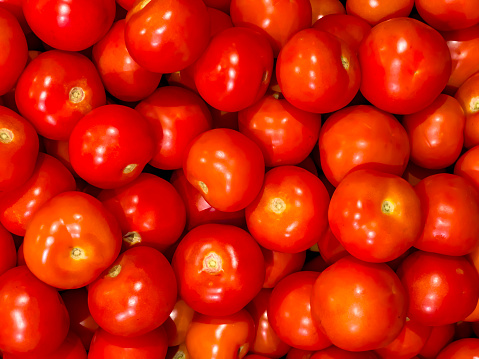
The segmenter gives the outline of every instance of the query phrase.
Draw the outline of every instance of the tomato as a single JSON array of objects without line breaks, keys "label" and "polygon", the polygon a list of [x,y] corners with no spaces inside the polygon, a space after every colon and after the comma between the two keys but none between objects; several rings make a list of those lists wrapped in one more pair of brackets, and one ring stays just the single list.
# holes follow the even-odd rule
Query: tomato
[{"label": "tomato", "polygon": [[327,211],[329,203],[329,196],[325,187],[319,178],[304,169],[293,166],[281,166],[268,171],[265,176],[263,187],[256,199],[246,208],[245,212],[248,229],[261,246],[272,250],[289,253],[295,253],[303,251],[309,248],[318,241],[320,235],[327,228]]},{"label": "tomato", "polygon": [[424,21],[437,30],[445,31],[463,29],[475,25],[479,23],[479,10],[477,7],[477,3],[473,0],[440,0],[432,4],[426,0],[416,0],[415,3],[416,8],[419,14]]},{"label": "tomato", "polygon": [[479,350],[479,338],[465,338],[467,339],[458,340],[450,344],[443,349],[438,355],[436,359],[467,359],[477,357]]},{"label": "tomato", "polygon": [[20,25],[25,35],[32,32],[27,23],[25,18],[23,14],[22,5],[22,0],[0,0],[0,7],[6,10],[16,18]]},{"label": "tomato", "polygon": [[53,47],[60,50],[73,51],[78,51],[86,49],[100,40],[107,32],[114,20],[116,7],[114,0],[56,0],[52,1],[34,0],[25,0],[23,3],[23,11],[28,24],[36,35],[44,42]]},{"label": "tomato", "polygon": [[207,202],[216,209],[227,212],[233,212],[243,209],[253,201],[260,191],[264,177],[264,160],[260,148],[251,140],[244,135],[236,131],[228,129],[214,129],[205,132],[195,138],[186,148],[183,161],[183,170],[189,182],[200,191]]},{"label": "tomato", "polygon": [[321,123],[321,115],[310,113],[296,108],[283,99],[276,98],[275,95],[267,95],[253,105],[243,110],[239,111],[238,116],[239,131],[254,141],[261,149],[265,160],[265,164],[268,168],[280,165],[296,165],[306,159],[313,149],[318,140]]},{"label": "tomato", "polygon": [[427,177],[417,184],[415,188],[422,204],[423,217],[425,218],[425,226],[423,232],[414,245],[417,249],[452,256],[461,256],[470,253],[476,246],[479,240],[477,236],[479,225],[479,191],[467,180],[459,176],[445,173]]},{"label": "tomato", "polygon": [[454,167],[454,174],[458,175],[469,180],[479,190],[479,146],[475,146],[466,152],[459,158]]},{"label": "tomato", "polygon": [[329,223],[327,229],[325,230],[317,243],[320,255],[328,265],[333,263],[349,254],[343,246],[334,235],[331,230]]},{"label": "tomato", "polygon": [[348,14],[356,16],[363,19],[373,26],[378,24],[386,20],[399,17],[408,17],[414,5],[414,0],[398,0],[394,1],[382,0],[373,1],[367,0],[346,0],[346,10]]},{"label": "tomato", "polygon": [[351,256],[347,256],[339,260],[324,270],[315,281],[311,296],[311,308],[313,317],[322,327],[333,344],[344,350],[355,351],[373,350],[390,344],[400,333],[405,323],[407,304],[407,298],[405,290],[396,274],[386,264],[364,262]]},{"label": "tomato", "polygon": [[15,92],[15,100],[21,114],[32,123],[40,135],[54,140],[67,140],[77,122],[86,114],[95,108],[104,105],[106,101],[104,88],[97,71],[91,61],[82,54],[52,50],[43,53],[30,62],[20,77]]},{"label": "tomato", "polygon": [[235,26],[244,26],[262,30],[263,34],[267,35],[273,50],[275,58],[281,49],[294,34],[311,26],[312,10],[311,5],[309,0],[281,0],[273,2],[266,0],[259,1],[255,0],[232,0],[230,7],[230,16]]},{"label": "tomato", "polygon": [[431,331],[429,336],[426,342],[421,350],[419,354],[420,358],[429,359],[435,359],[438,353],[448,344],[453,340],[454,330],[455,324],[446,324],[448,325],[436,326],[431,327]]},{"label": "tomato", "polygon": [[219,10],[208,6],[207,10],[210,18],[210,37],[212,37],[225,29],[233,27],[232,18],[224,12]]},{"label": "tomato", "polygon": [[168,347],[181,345],[185,341],[187,333],[195,312],[188,305],[184,300],[178,299],[174,307],[169,316],[164,323],[163,326],[166,332],[168,339]]},{"label": "tomato", "polygon": [[151,95],[139,103],[135,108],[143,117],[147,119],[153,129],[156,141],[155,151],[150,163],[154,167],[167,170],[173,170],[181,168],[186,147],[195,137],[212,128],[212,122],[211,115],[204,101],[196,94],[180,87],[172,86],[167,86],[158,89]]},{"label": "tomato", "polygon": [[327,336],[320,329],[320,328],[312,318],[310,302],[312,288],[315,281],[318,276],[318,272],[305,271],[301,271],[289,275],[281,280],[274,288],[269,301],[268,312],[268,319],[271,326],[281,340],[293,347],[304,350],[319,350],[328,347],[331,343]]},{"label": "tomato", "polygon": [[210,224],[205,224],[192,229],[180,242],[173,256],[172,265],[176,275],[180,297],[194,310],[205,315],[226,316],[234,313],[241,309],[256,296],[264,284],[265,269],[263,256],[258,245],[246,231],[230,225]]},{"label": "tomato", "polygon": [[88,288],[88,304],[92,316],[103,329],[114,335],[131,337],[145,334],[164,323],[173,309],[176,301],[177,291],[174,272],[164,255],[155,249],[147,247],[137,247],[128,250],[119,256],[112,265],[101,274]]},{"label": "tomato", "polygon": [[345,108],[335,113],[328,118],[321,129],[319,139],[319,151],[322,170],[331,184],[337,186],[346,174],[356,169],[372,169],[401,176],[408,163],[410,151],[407,133],[395,117],[371,106],[361,105]]},{"label": "tomato", "polygon": [[237,312],[227,316],[213,317],[196,313],[193,319],[189,330],[186,337],[186,346],[191,358],[198,359],[225,359],[234,358],[240,359],[244,357],[252,345],[255,333],[253,320],[246,310],[242,309]]},{"label": "tomato", "polygon": [[0,224],[0,276],[8,270],[16,266],[17,262],[17,253],[12,235]]},{"label": "tomato", "polygon": [[149,123],[136,111],[125,106],[115,105],[105,105],[90,112],[79,121],[72,132],[69,141],[69,152],[72,165],[76,173],[89,183],[97,187],[106,189],[119,187],[131,182],[139,176],[144,167],[152,159],[154,148],[154,141]]},{"label": "tomato", "polygon": [[129,337],[117,336],[109,333],[101,328],[96,331],[91,344],[91,348],[89,352],[88,359],[136,359],[140,358],[145,359],[151,359],[164,358],[167,351],[167,336],[163,327],[161,327],[142,335],[134,337]]},{"label": "tomato", "polygon": [[271,79],[273,68],[273,53],[267,39],[256,30],[242,27],[234,27],[222,31],[212,38],[208,46],[195,64],[194,75],[195,84],[200,95],[210,105],[220,110],[230,112],[238,111],[251,105],[260,99],[265,93]]},{"label": "tomato", "polygon": [[363,80],[360,89],[365,98],[378,108],[395,114],[408,114],[420,111],[432,103],[445,87],[451,74],[451,57],[445,41],[439,33],[427,25],[411,18],[396,18],[381,23],[374,27],[364,38],[359,48],[358,56]]},{"label": "tomato", "polygon": [[68,313],[58,292],[53,288],[39,280],[30,272],[26,266],[21,266],[10,269],[0,276],[0,320],[2,324],[0,328],[0,349],[5,352],[14,354],[29,353],[41,354],[51,352],[58,348],[67,336],[69,325]]},{"label": "tomato", "polygon": [[329,33],[312,29],[306,29],[295,34],[282,49],[276,64],[276,74],[283,96],[294,106],[306,111],[317,113],[333,112],[347,105],[354,97],[359,90],[361,76],[357,56],[350,46]]},{"label": "tomato", "polygon": [[344,5],[338,0],[310,0],[312,8],[312,25],[319,19],[329,14],[345,14],[346,12]]},{"label": "tomato", "polygon": [[131,58],[126,47],[124,34],[126,25],[126,20],[120,20],[114,24],[107,34],[98,42],[93,47],[93,61],[96,67],[106,89],[112,96],[124,101],[136,101],[141,100],[148,96],[158,87],[162,74],[154,73],[143,68]]},{"label": "tomato", "polygon": [[59,288],[70,289],[82,287],[93,281],[97,276],[115,260],[119,253],[121,245],[121,232],[114,218],[101,204],[98,200],[89,195],[79,192],[64,192],[57,195],[44,204],[35,214],[28,225],[24,240],[24,253],[26,262],[30,270],[40,279],[48,284]]},{"label": "tomato", "polygon": [[312,355],[310,359],[375,359],[379,358],[371,351],[353,352],[347,351],[334,346],[330,346],[330,347],[317,352]]},{"label": "tomato", "polygon": [[197,59],[207,46],[209,38],[209,17],[205,4],[200,0],[174,0],[165,2],[161,0],[142,0],[135,3],[126,16],[125,40],[128,51],[133,59],[140,65],[150,71],[161,73],[170,73],[181,70],[190,65]]},{"label": "tomato", "polygon": [[27,41],[20,25],[15,17],[8,11],[0,7],[0,44],[2,51],[0,57],[0,77],[2,80],[0,83],[0,96],[4,95],[14,87],[27,62],[28,52]]},{"label": "tomato", "polygon": [[295,253],[287,253],[274,251],[261,247],[265,263],[265,280],[263,284],[263,288],[274,288],[280,280],[288,275],[301,270],[305,262],[306,256],[306,251]]},{"label": "tomato", "polygon": [[473,75],[469,78],[460,86],[455,95],[455,97],[461,105],[466,115],[465,129],[464,134],[464,147],[469,148],[479,145],[479,73]]},{"label": "tomato", "polygon": [[10,191],[24,184],[30,177],[34,171],[39,149],[39,141],[38,136],[33,126],[25,119],[6,107],[0,106],[0,156],[2,159],[0,162],[0,191]]},{"label": "tomato", "polygon": [[307,351],[299,349],[292,347],[288,353],[286,357],[286,359],[310,359],[311,357],[315,352],[316,351]]},{"label": "tomato", "polygon": [[406,180],[414,187],[423,179],[427,177],[436,174],[443,173],[446,171],[443,169],[427,169],[419,166],[410,161],[407,166],[402,176]]},{"label": "tomato", "polygon": [[332,232],[348,252],[359,259],[370,262],[386,262],[397,258],[412,246],[421,234],[423,223],[420,200],[413,188],[407,181],[397,176],[372,170],[357,170],[346,176],[336,189],[331,199],[329,210],[329,224]]}]

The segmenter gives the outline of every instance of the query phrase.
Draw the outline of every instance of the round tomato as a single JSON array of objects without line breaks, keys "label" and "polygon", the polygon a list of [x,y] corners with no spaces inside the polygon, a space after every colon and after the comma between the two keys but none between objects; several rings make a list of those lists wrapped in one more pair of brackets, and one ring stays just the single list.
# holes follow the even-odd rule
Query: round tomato
[{"label": "round tomato", "polygon": [[431,327],[431,331],[429,336],[426,342],[422,348],[419,354],[420,358],[429,359],[436,359],[437,355],[446,345],[450,343],[453,339],[455,328],[455,324],[446,324],[448,325],[436,326]]},{"label": "round tomato", "polygon": [[392,18],[409,16],[414,5],[414,0],[397,0],[393,1],[385,0],[376,0],[372,1],[368,0],[346,0],[346,10],[348,14],[359,17],[359,18],[363,19],[373,26],[379,23]]},{"label": "round tomato", "polygon": [[461,105],[466,115],[465,129],[464,134],[464,147],[469,148],[479,145],[479,73],[477,73],[468,78],[459,88],[456,93],[455,97]]},{"label": "round tomato", "polygon": [[263,288],[274,288],[279,281],[288,275],[301,270],[302,269],[306,259],[306,251],[295,253],[287,253],[274,251],[261,247],[261,248],[265,262],[265,280],[263,284]]},{"label": "round tomato", "polygon": [[187,333],[195,312],[184,300],[178,299],[174,307],[169,316],[164,323],[163,326],[166,332],[168,339],[168,347],[177,346],[181,344],[185,341]]},{"label": "round tomato", "polygon": [[444,348],[438,355],[435,359],[465,359],[474,358],[478,356],[479,350],[479,338],[466,338],[459,340],[455,341]]},{"label": "round tomato", "polygon": [[345,14],[346,11],[344,6],[340,0],[310,0],[312,8],[312,25],[319,19],[329,14]]},{"label": "round tomato", "polygon": [[437,0],[433,3],[427,0],[415,0],[416,9],[423,20],[435,29],[443,31],[462,29],[475,25],[479,22],[479,9],[475,0]]},{"label": "round tomato", "polygon": [[374,352],[370,351],[353,352],[344,350],[334,346],[331,346],[327,348],[319,351],[313,354],[309,359],[378,359]]},{"label": "round tomato", "polygon": [[479,146],[475,146],[466,152],[459,158],[454,167],[454,174],[458,175],[469,180],[479,191]]}]

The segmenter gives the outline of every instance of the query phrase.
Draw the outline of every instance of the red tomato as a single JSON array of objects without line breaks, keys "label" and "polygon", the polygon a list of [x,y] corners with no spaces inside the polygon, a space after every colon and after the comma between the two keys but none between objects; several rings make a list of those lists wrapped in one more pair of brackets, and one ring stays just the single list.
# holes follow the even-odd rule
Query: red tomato
[{"label": "red tomato", "polygon": [[115,260],[119,253],[121,245],[121,232],[112,214],[106,211],[99,201],[91,196],[80,192],[64,192],[54,197],[47,202],[35,213],[28,226],[24,239],[24,256],[29,269],[42,281],[57,288],[70,289],[82,287],[93,281],[97,276]]},{"label": "red tomato", "polygon": [[234,226],[215,224],[205,224],[191,230],[180,242],[173,257],[172,265],[176,275],[180,297],[194,310],[205,315],[226,316],[234,313],[242,308],[255,297],[262,287],[264,281],[265,269],[263,256],[258,245],[247,232]]},{"label": "red tomato", "polygon": [[209,18],[206,6],[201,0],[173,0],[165,2],[161,0],[142,0],[135,3],[126,16],[125,40],[128,51],[134,60],[149,71],[161,73],[170,73],[181,70],[192,64],[197,59],[207,46],[209,38]]},{"label": "red tomato", "polygon": [[248,229],[261,246],[272,250],[289,253],[296,253],[306,250],[316,243],[327,226],[327,213],[329,202],[329,195],[323,183],[315,176],[306,170],[295,166],[279,166],[266,173],[263,187],[256,199],[246,208],[245,212]]},{"label": "red tomato", "polygon": [[265,280],[263,284],[263,288],[274,288],[279,281],[288,275],[301,270],[305,262],[306,256],[306,251],[295,253],[287,253],[274,251],[261,247],[261,248],[265,262]]},{"label": "red tomato", "polygon": [[348,14],[356,16],[363,19],[373,26],[389,19],[400,17],[408,17],[414,5],[414,0],[397,0],[393,1],[385,0],[377,0],[373,1],[367,0],[346,0],[346,9]]},{"label": "red tomato", "polygon": [[79,121],[72,132],[69,141],[69,152],[72,165],[76,173],[89,183],[97,187],[106,189],[119,187],[131,182],[138,177],[146,164],[151,160],[154,149],[154,141],[149,123],[136,111],[125,106],[115,105],[105,105],[90,112]]},{"label": "red tomato", "polygon": [[362,75],[361,92],[367,100],[380,109],[397,114],[408,114],[420,111],[432,103],[445,87],[451,73],[451,57],[445,41],[439,33],[427,25],[411,18],[396,18],[381,23],[374,27],[364,38],[359,48],[358,56]]},{"label": "red tomato", "polygon": [[164,330],[165,329],[168,339],[168,347],[181,345],[185,341],[187,333],[195,312],[184,300],[178,299],[173,309],[163,325]]},{"label": "red tomato", "polygon": [[128,250],[119,256],[112,265],[101,274],[88,288],[88,304],[92,316],[99,325],[110,334],[127,337],[132,337],[145,334],[155,329],[165,322],[175,305],[177,294],[175,275],[167,259],[157,250],[147,247],[137,247]]},{"label": "red tomato", "polygon": [[0,276],[0,323],[0,350],[11,354],[32,353],[41,354],[51,352],[58,348],[67,336],[69,325],[68,313],[57,290],[39,280],[30,272],[26,266],[19,266],[11,269]]},{"label": "red tomato", "polygon": [[340,0],[310,0],[312,8],[312,25],[319,19],[329,14],[345,14],[346,12],[344,5],[342,4]]},{"label": "red tomato", "polygon": [[72,173],[74,177],[78,178],[78,175],[74,171],[70,161],[69,152],[69,146],[68,141],[52,140],[46,138],[42,138],[42,142],[45,148],[45,153],[56,158],[58,160]]},{"label": "red tomato", "polygon": [[347,105],[354,97],[359,89],[361,77],[357,56],[350,46],[329,33],[312,29],[306,29],[295,34],[282,49],[276,64],[276,74],[283,96],[294,106],[306,111],[317,113],[333,112]]},{"label": "red tomato", "polygon": [[421,350],[419,354],[420,358],[429,359],[435,359],[438,353],[449,343],[453,340],[454,330],[455,324],[446,324],[448,325],[436,326],[431,327],[431,331],[429,336],[426,342]]},{"label": "red tomato", "polygon": [[256,30],[242,27],[235,27],[224,30],[213,37],[206,49],[195,64],[194,80],[199,93],[208,104],[220,110],[230,112],[238,111],[251,105],[260,99],[265,93],[270,81],[273,69],[273,53],[267,39]]},{"label": "red tomato", "polygon": [[183,170],[189,182],[201,192],[207,202],[212,206],[221,211],[232,212],[243,209],[253,201],[260,191],[264,177],[264,160],[260,148],[251,140],[244,135],[236,131],[228,129],[214,129],[205,132],[195,138],[186,148],[183,163]]},{"label": "red tomato", "polygon": [[473,359],[478,356],[479,350],[479,338],[466,338],[454,342],[445,347],[438,355],[435,359]]},{"label": "red tomato", "polygon": [[465,129],[464,134],[464,147],[469,148],[479,145],[479,72],[469,78],[460,86],[455,95],[455,98],[459,101],[466,115]]},{"label": "red tomato", "polygon": [[89,352],[88,359],[149,359],[165,358],[167,350],[167,336],[163,327],[161,327],[142,335],[134,337],[126,337],[113,335],[100,328],[96,332],[91,344],[91,348]]},{"label": "red tomato", "polygon": [[324,259],[325,263],[329,265],[346,256],[349,254],[343,246],[334,235],[331,230],[329,223],[327,228],[317,243],[320,256]]},{"label": "red tomato", "polygon": [[39,153],[36,166],[32,175],[28,181],[14,190],[6,193],[2,196],[0,204],[0,222],[11,232],[20,236],[24,236],[29,222],[40,207],[49,200],[61,192],[72,191],[76,189],[76,183],[71,173],[55,158],[43,153]]},{"label": "red tomato", "polygon": [[8,108],[0,106],[0,156],[2,160],[0,162],[0,192],[13,190],[26,182],[30,177],[34,171],[39,149],[39,141],[38,136],[33,126],[26,120]]},{"label": "red tomato", "polygon": [[454,174],[455,174],[467,179],[479,190],[479,146],[475,146],[466,152],[459,158],[454,167]]},{"label": "red tomato", "polygon": [[330,347],[315,353],[311,356],[311,359],[378,359],[377,355],[371,351],[353,352],[344,350],[334,346],[330,346]]},{"label": "red tomato", "polygon": [[0,7],[0,45],[2,49],[0,56],[0,76],[1,80],[0,85],[0,96],[4,95],[14,87],[27,62],[28,52],[27,42],[26,41],[25,36],[16,18],[8,11]]},{"label": "red tomato", "polygon": [[114,24],[107,34],[98,42],[93,47],[93,61],[98,71],[106,90],[113,96],[123,101],[139,101],[150,95],[159,85],[162,74],[149,71],[140,66],[129,54],[125,44],[125,34],[126,20],[120,20]]},{"label": "red tomato", "polygon": [[23,3],[23,11],[28,24],[36,35],[44,42],[53,47],[60,50],[73,51],[78,51],[86,49],[100,40],[107,32],[114,20],[116,8],[114,0],[55,0],[51,1],[35,0],[25,0]]},{"label": "red tomato", "polygon": [[426,169],[417,165],[410,161],[407,166],[402,176],[406,180],[414,187],[423,179],[429,176],[440,173],[444,173],[444,169]]},{"label": "red tomato", "polygon": [[462,29],[475,25],[479,23],[479,9],[475,0],[436,0],[433,4],[427,0],[415,0],[416,9],[423,20],[435,29],[443,31]]},{"label": "red tomato", "polygon": [[22,5],[23,0],[0,0],[0,8],[2,8],[10,12],[10,14],[14,15],[17,20],[19,23],[24,33],[27,34],[32,32],[27,23],[25,18],[23,14]]},{"label": "red tomato", "polygon": [[314,284],[311,297],[311,308],[313,317],[323,327],[326,334],[333,344],[344,350],[356,351],[373,350],[390,344],[400,333],[405,322],[407,306],[407,300],[406,293],[398,277],[385,263],[366,263],[349,255],[337,261],[322,272]]},{"label": "red tomato", "polygon": [[168,170],[181,168],[186,147],[195,137],[212,128],[212,122],[211,115],[204,101],[196,94],[180,87],[172,86],[167,86],[158,89],[150,96],[139,103],[135,108],[143,117],[147,119],[153,129],[156,140],[156,149],[150,164],[157,168]]},{"label": "red tomato", "polygon": [[16,266],[17,262],[17,253],[12,235],[0,224],[0,276],[8,270]]},{"label": "red tomato", "polygon": [[315,281],[319,274],[317,272],[305,271],[290,274],[290,275],[282,279],[274,288],[269,301],[268,314],[269,323],[280,339],[293,347],[304,350],[318,350],[323,349],[331,345],[330,341],[317,324],[312,318],[310,301],[312,288]]},{"label": "red tomato", "polygon": [[315,352],[313,351],[307,351],[299,349],[292,347],[288,353],[286,357],[286,359],[310,359],[311,357]]},{"label": "red tomato", "polygon": [[430,176],[418,183],[415,188],[422,204],[423,217],[425,218],[425,226],[423,232],[414,245],[420,250],[454,256],[462,256],[471,252],[479,242],[479,220],[479,191],[467,180],[459,176],[445,173]]},{"label": "red tomato", "polygon": [[52,50],[41,54],[30,63],[20,77],[15,92],[15,100],[21,114],[33,124],[40,135],[54,140],[67,140],[77,122],[86,114],[95,108],[104,105],[106,101],[104,88],[95,66],[90,60],[81,54]]},{"label": "red tomato", "polygon": [[337,186],[347,173],[359,168],[363,169],[368,168],[401,176],[408,163],[410,150],[407,133],[395,117],[371,106],[359,105],[340,110],[328,118],[320,131],[319,144],[319,151],[322,170],[332,185]]},{"label": "red tomato", "polygon": [[[233,27],[232,18],[224,12],[220,10],[210,7],[207,8],[210,19],[210,37],[212,37],[218,33],[228,28]],[[206,1],[205,2],[206,5]]]}]

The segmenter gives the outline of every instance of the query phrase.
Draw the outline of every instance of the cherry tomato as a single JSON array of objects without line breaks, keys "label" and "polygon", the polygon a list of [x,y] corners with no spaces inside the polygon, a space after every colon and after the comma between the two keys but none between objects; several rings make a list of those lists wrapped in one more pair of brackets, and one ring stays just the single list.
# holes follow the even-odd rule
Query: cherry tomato
[{"label": "cherry tomato", "polygon": [[466,152],[459,158],[454,167],[454,174],[458,175],[469,180],[479,191],[479,146],[475,146]]},{"label": "cherry tomato", "polygon": [[438,355],[435,359],[467,359],[477,357],[479,350],[479,338],[466,338],[454,342],[445,347]]},{"label": "cherry tomato", "polygon": [[274,288],[279,281],[288,275],[301,270],[305,262],[306,256],[306,251],[295,253],[287,253],[274,251],[261,247],[261,248],[265,262],[265,280],[263,284],[263,288]]},{"label": "cherry tomato", "polygon": [[474,0],[439,0],[434,2],[434,4],[425,0],[415,0],[416,9],[423,20],[435,29],[443,31],[462,29],[475,25],[479,23],[479,11],[477,4]]},{"label": "cherry tomato", "polygon": [[194,311],[184,300],[178,299],[173,309],[163,325],[165,329],[168,339],[168,347],[174,346],[178,346],[184,342],[186,338],[187,333],[195,312]]},{"label": "cherry tomato", "polygon": [[312,355],[310,359],[378,359],[377,355],[371,351],[353,352],[344,350],[334,346],[330,346],[330,347],[317,352]]},{"label": "cherry tomato", "polygon": [[17,253],[12,235],[0,224],[0,276],[8,270],[16,266],[17,262]]},{"label": "cherry tomato", "polygon": [[377,0],[373,1],[367,0],[346,0],[346,10],[348,14],[356,16],[363,19],[373,26],[389,19],[400,17],[408,17],[414,5],[414,0],[398,0],[394,1],[382,0]]},{"label": "cherry tomato", "polygon": [[312,8],[312,23],[313,25],[316,21],[324,16],[331,14],[345,14],[346,12],[344,5],[342,4],[340,0],[310,0]]},{"label": "cherry tomato", "polygon": [[24,239],[24,253],[26,262],[30,270],[40,279],[48,284],[59,288],[70,289],[82,287],[93,281],[97,276],[115,260],[119,253],[121,245],[121,234],[120,229],[113,216],[101,204],[98,200],[91,196],[80,192],[65,192],[55,196],[47,202],[38,210],[30,221]]},{"label": "cherry tomato", "polygon": [[436,326],[431,327],[431,331],[429,336],[426,342],[421,350],[419,354],[420,358],[429,359],[435,359],[438,353],[448,344],[453,340],[454,330],[455,324],[446,324],[448,325]]}]

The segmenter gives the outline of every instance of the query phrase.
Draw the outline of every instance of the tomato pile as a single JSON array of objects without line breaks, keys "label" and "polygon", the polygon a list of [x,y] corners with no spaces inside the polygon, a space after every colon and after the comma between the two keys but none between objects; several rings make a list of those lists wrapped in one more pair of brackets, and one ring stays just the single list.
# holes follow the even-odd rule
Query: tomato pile
[{"label": "tomato pile", "polygon": [[0,0],[0,359],[362,359],[478,359],[479,355],[479,3],[475,0],[75,0]]}]

